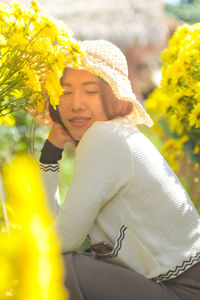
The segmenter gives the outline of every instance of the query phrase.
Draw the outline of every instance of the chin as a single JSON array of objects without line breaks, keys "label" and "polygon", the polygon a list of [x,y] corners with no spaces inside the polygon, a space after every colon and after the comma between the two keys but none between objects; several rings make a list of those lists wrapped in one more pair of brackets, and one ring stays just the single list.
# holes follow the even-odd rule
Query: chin
[{"label": "chin", "polygon": [[66,127],[72,138],[76,141],[80,141],[83,136],[87,130],[91,127],[91,125],[86,127],[80,128],[76,128],[76,129],[71,127],[71,126]]},{"label": "chin", "polygon": [[71,133],[72,138],[76,141],[80,141],[86,131],[86,129],[84,132],[80,133]]}]

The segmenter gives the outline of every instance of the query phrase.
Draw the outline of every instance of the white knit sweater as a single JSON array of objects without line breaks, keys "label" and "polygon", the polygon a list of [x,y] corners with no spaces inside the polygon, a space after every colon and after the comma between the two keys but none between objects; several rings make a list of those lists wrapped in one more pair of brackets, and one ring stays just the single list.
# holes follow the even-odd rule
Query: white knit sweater
[{"label": "white knit sweater", "polygon": [[113,250],[105,257],[115,263],[119,263],[132,269],[157,282],[173,278],[185,271],[200,260],[200,218],[187,193],[170,167],[149,140],[126,118],[120,118],[109,121],[96,122],[87,130],[76,149],[74,171],[65,201],[58,212],[58,198],[57,185],[59,174],[59,164],[41,164],[51,207],[54,212],[58,213],[55,219],[55,226],[62,242],[63,251],[68,252],[79,248],[88,233],[93,243],[105,241],[113,245]]}]

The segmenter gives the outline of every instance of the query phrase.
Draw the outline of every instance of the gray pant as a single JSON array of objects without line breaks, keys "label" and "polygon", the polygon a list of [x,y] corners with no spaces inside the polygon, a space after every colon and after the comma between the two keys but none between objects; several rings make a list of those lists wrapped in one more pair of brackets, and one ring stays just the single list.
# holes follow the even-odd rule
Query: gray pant
[{"label": "gray pant", "polygon": [[113,264],[101,259],[97,259],[91,254],[79,254],[71,252],[62,256],[66,267],[66,272],[65,285],[68,289],[70,294],[70,300],[168,300],[200,300],[200,263],[198,263],[174,279],[169,280],[162,283],[156,283],[146,278],[142,275],[132,270],[115,264]]}]

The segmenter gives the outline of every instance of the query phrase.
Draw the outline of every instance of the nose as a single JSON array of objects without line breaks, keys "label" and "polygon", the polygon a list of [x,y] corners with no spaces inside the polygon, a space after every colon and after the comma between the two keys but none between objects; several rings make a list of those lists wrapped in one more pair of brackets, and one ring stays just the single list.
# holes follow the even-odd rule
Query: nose
[{"label": "nose", "polygon": [[72,111],[80,111],[85,109],[85,103],[84,98],[81,92],[77,91],[75,92],[74,92],[73,96],[71,100],[72,100],[71,105]]}]

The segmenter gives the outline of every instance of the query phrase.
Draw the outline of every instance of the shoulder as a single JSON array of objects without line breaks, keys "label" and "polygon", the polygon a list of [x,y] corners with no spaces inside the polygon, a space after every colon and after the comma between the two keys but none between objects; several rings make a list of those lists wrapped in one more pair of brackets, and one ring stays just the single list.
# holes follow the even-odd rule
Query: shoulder
[{"label": "shoulder", "polygon": [[121,118],[122,119],[117,119],[106,121],[99,121],[94,123],[86,132],[82,138],[77,148],[81,148],[86,146],[87,145],[97,148],[108,147],[114,148],[116,147],[120,148],[127,143],[126,142],[127,138],[130,133],[129,127],[127,125],[124,121],[126,120]]},{"label": "shoulder", "polygon": [[80,142],[80,144],[83,144],[87,142],[98,143],[103,141],[105,143],[109,143],[111,144],[115,142],[120,141],[121,143],[126,139],[127,133],[127,127],[125,126],[123,122],[124,121],[121,117],[121,119],[115,119],[107,121],[99,121],[94,123],[86,132]]}]

